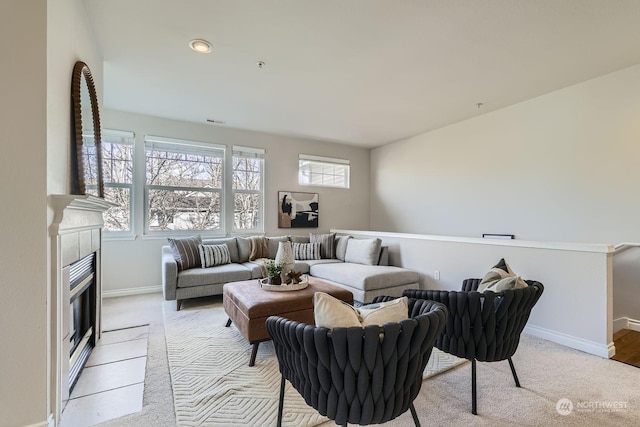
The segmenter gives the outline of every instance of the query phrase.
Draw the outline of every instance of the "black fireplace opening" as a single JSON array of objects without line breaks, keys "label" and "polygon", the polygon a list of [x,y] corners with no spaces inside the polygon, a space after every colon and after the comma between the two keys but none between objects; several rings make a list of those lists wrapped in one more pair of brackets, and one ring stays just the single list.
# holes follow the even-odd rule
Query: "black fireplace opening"
[{"label": "black fireplace opening", "polygon": [[70,265],[70,321],[70,329],[69,338],[70,344],[69,361],[70,365],[69,378],[70,390],[72,390],[92,350],[95,346],[96,330],[96,282],[95,278],[96,272],[96,254],[92,253]]}]

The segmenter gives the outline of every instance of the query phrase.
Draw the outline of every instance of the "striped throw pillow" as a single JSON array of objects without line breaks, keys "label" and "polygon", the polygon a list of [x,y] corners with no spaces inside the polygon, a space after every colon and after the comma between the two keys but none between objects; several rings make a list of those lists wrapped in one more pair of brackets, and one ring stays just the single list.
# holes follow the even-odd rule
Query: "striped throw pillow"
[{"label": "striped throw pillow", "polygon": [[221,244],[219,245],[200,245],[199,249],[202,267],[204,268],[227,264],[231,263],[229,247],[225,244]]},{"label": "striped throw pillow", "polygon": [[297,260],[316,260],[321,259],[320,254],[320,243],[292,243],[294,258]]},{"label": "striped throw pillow", "polygon": [[192,237],[182,238],[169,238],[167,239],[177,264],[179,272],[180,271],[201,266],[201,263],[199,251],[199,246],[201,243],[201,236],[193,236]]}]

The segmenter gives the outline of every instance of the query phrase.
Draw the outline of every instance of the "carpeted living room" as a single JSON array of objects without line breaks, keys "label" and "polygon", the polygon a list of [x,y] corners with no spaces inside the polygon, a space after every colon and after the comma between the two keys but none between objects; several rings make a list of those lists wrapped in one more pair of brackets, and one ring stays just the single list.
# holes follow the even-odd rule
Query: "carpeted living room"
[{"label": "carpeted living room", "polygon": [[635,0],[490,0],[225,1],[11,0],[0,2],[1,114],[4,156],[0,156],[3,238],[0,248],[0,280],[6,293],[1,303],[0,427],[150,426],[513,425],[638,425],[640,418],[637,391],[640,380],[640,232],[637,227],[640,138],[640,3]]}]

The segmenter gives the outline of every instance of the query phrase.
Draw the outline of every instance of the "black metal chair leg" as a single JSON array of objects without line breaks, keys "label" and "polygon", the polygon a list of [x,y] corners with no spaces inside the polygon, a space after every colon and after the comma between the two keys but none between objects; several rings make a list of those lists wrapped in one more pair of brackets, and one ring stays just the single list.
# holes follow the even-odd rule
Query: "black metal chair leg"
[{"label": "black metal chair leg", "polygon": [[418,419],[416,411],[413,403],[411,403],[410,406],[410,410],[416,427],[421,427],[421,425]]},{"label": "black metal chair leg", "polygon": [[511,370],[513,377],[515,381],[516,387],[521,387],[520,383],[515,370],[514,365],[511,358],[508,358],[508,360]]},{"label": "black metal chair leg", "polygon": [[277,423],[277,427],[281,427],[282,426],[283,404],[284,399],[285,383],[285,378],[283,374],[281,377],[280,397],[279,400],[278,414]]},{"label": "black metal chair leg", "polygon": [[477,415],[477,403],[476,398],[477,400],[476,379],[476,360],[474,359],[470,362],[472,362],[472,414]]},{"label": "black metal chair leg", "polygon": [[232,322],[231,318],[228,318],[227,322],[226,323],[225,327],[229,327],[230,326]]}]

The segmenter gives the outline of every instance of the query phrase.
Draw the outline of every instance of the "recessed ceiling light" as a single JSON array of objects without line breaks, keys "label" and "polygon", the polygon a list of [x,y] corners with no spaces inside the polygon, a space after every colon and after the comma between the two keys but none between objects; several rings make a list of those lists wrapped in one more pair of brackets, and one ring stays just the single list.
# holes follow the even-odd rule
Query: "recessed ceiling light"
[{"label": "recessed ceiling light", "polygon": [[201,39],[194,39],[189,42],[189,45],[193,51],[200,53],[210,53],[212,50],[212,46],[208,41]]}]

